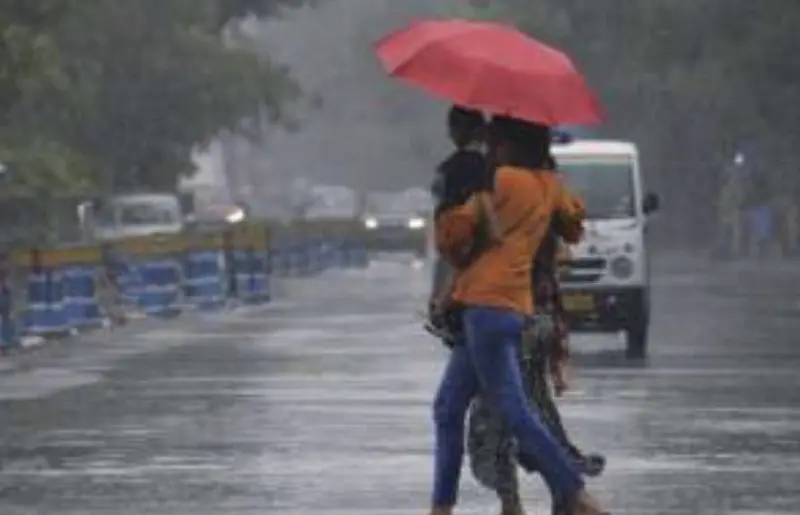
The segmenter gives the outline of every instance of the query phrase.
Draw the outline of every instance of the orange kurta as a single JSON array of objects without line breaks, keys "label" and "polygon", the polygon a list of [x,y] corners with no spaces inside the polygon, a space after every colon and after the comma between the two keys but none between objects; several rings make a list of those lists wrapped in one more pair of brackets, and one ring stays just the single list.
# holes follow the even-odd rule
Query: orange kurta
[{"label": "orange kurta", "polygon": [[[531,288],[531,271],[533,259],[550,225],[551,217],[555,212],[572,227],[579,227],[584,215],[583,204],[567,190],[556,173],[532,171],[524,168],[505,166],[497,170],[492,201],[499,223],[504,233],[501,242],[491,247],[457,274],[452,297],[455,302],[467,305],[504,308],[525,314],[533,314],[534,309]],[[471,201],[442,215],[437,223],[437,247],[444,251],[464,245],[458,240],[468,241],[470,228],[475,229],[480,212],[477,202]],[[567,239],[579,238],[579,231],[571,229]]]}]

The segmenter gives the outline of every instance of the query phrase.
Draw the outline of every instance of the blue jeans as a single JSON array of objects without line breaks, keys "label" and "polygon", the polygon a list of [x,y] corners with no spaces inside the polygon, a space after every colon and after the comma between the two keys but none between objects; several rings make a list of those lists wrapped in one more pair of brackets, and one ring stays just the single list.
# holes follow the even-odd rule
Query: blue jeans
[{"label": "blue jeans", "polygon": [[521,343],[524,321],[522,316],[507,310],[473,307],[465,310],[463,317],[466,340],[462,345],[456,345],[452,352],[434,401],[435,445],[434,485],[432,502],[434,507],[450,507],[456,504],[464,450],[465,418],[470,403],[479,390],[502,415],[518,442],[520,454],[534,457],[541,474],[555,496],[561,499],[571,499],[584,485],[579,468],[548,431],[537,414],[531,410],[524,391],[518,360],[518,347]]}]

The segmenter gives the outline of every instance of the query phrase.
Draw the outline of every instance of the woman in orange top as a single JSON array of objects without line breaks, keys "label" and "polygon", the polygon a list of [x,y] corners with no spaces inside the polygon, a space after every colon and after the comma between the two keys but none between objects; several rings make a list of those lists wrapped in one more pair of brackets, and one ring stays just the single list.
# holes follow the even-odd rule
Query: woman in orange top
[{"label": "woman in orange top", "polygon": [[[456,502],[464,449],[465,417],[471,401],[479,391],[502,416],[517,440],[521,453],[535,458],[541,473],[554,495],[566,501],[572,515],[599,515],[603,511],[585,491],[581,471],[560,444],[547,430],[538,414],[531,410],[523,386],[518,358],[525,318],[533,314],[531,286],[532,260],[549,228],[554,212],[565,220],[581,218],[580,203],[568,192],[556,173],[545,171],[549,159],[550,133],[548,128],[504,117],[495,117],[490,133],[497,166],[492,201],[502,235],[501,240],[491,245],[460,270],[455,281],[452,298],[463,310],[462,318],[465,338],[453,348],[434,402],[434,418],[436,429],[435,474],[431,515],[451,515]],[[474,201],[448,211],[437,222],[437,246],[441,255],[456,264],[468,248],[480,220],[481,207]]]}]

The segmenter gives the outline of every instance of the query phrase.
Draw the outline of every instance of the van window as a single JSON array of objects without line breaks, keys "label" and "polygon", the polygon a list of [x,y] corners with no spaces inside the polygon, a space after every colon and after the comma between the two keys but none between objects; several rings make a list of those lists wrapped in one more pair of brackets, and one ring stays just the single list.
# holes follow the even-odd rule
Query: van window
[{"label": "van window", "polygon": [[94,213],[96,224],[101,227],[108,228],[116,226],[116,219],[114,207],[111,203],[102,203],[98,210]]},{"label": "van window", "polygon": [[167,225],[181,223],[181,213],[179,204],[176,199],[151,198],[131,199],[130,198],[113,200],[104,204],[96,214],[97,224],[102,227],[131,226],[154,225]]},{"label": "van window", "polygon": [[120,206],[120,222],[122,226],[133,225],[148,225],[171,224],[178,223],[179,221],[172,206],[159,205],[155,203],[143,203],[141,204],[130,204]]},{"label": "van window", "polygon": [[596,158],[591,159],[581,158],[560,158],[558,162],[558,170],[563,174],[565,181],[575,193],[581,196],[586,204],[588,219],[614,219],[635,217],[637,212],[636,208],[637,196],[635,192],[633,177],[633,165],[629,160]]}]

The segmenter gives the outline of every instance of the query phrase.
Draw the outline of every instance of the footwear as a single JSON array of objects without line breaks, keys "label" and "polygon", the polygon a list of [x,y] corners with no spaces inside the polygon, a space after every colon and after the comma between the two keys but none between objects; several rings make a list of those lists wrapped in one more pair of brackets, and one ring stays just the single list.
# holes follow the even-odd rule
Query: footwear
[{"label": "footwear", "polygon": [[606,464],[606,460],[605,456],[598,454],[588,454],[583,459],[581,465],[585,476],[593,478],[601,476],[605,470]]},{"label": "footwear", "polygon": [[512,505],[501,507],[500,515],[526,515],[526,512],[521,504]]},{"label": "footwear", "polygon": [[585,491],[581,490],[573,500],[571,509],[570,510],[570,515],[612,515],[606,511],[601,507],[600,503]]}]

